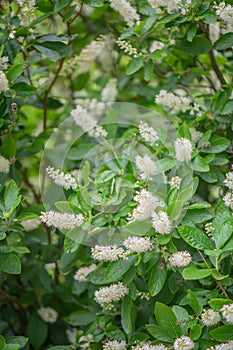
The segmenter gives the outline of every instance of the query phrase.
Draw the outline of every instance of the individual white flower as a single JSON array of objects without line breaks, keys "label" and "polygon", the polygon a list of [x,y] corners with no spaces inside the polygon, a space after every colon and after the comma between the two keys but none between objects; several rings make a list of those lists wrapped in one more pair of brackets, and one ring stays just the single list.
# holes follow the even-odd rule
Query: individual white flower
[{"label": "individual white flower", "polygon": [[77,328],[73,328],[71,329],[67,329],[66,331],[66,335],[68,339],[69,343],[73,344],[77,343],[76,342]]},{"label": "individual white flower", "polygon": [[161,234],[168,234],[171,232],[172,228],[172,224],[166,212],[162,211],[157,212],[159,213],[153,213],[152,216],[152,226],[154,227],[155,231]]},{"label": "individual white flower", "polygon": [[77,270],[74,276],[74,279],[80,281],[80,282],[84,282],[87,281],[86,276],[97,268],[97,265],[95,264],[91,264],[91,265],[84,267],[79,268],[79,270]]},{"label": "individual white flower", "polygon": [[169,261],[171,265],[171,266],[176,267],[186,267],[190,263],[192,259],[190,253],[186,251],[181,251],[174,253],[170,256]]},{"label": "individual white flower", "polygon": [[226,206],[230,208],[232,211],[233,209],[233,192],[227,192],[225,196],[224,195],[223,200]]},{"label": "individual white flower", "polygon": [[129,251],[139,253],[145,252],[150,250],[153,248],[153,244],[150,240],[150,237],[145,237],[133,236],[129,236],[123,243],[124,245]]},{"label": "individual white flower", "polygon": [[105,304],[110,304],[113,302],[119,301],[122,298],[129,293],[129,289],[121,282],[119,282],[115,284],[111,284],[110,286],[103,287],[96,291],[95,292],[95,298],[96,302],[100,304],[101,306],[105,306]]},{"label": "individual white flower", "polygon": [[178,189],[180,185],[181,181],[181,178],[179,176],[175,176],[173,177],[172,177],[169,183],[171,187],[172,188],[176,188]]},{"label": "individual white flower", "polygon": [[8,80],[4,72],[0,71],[0,93],[2,93],[4,91],[8,90],[9,86]]},{"label": "individual white flower", "polygon": [[223,306],[220,311],[221,311],[224,318],[226,319],[227,323],[233,324],[233,303],[231,304],[227,304],[223,305]]},{"label": "individual white flower", "polygon": [[161,50],[165,46],[163,42],[157,41],[153,41],[150,46],[149,52],[150,50],[151,54],[153,52],[156,50]]},{"label": "individual white flower", "polygon": [[54,169],[54,168],[49,166],[49,167],[46,168],[46,172],[49,176],[49,177],[53,179],[55,184],[59,185],[57,186],[62,186],[65,190],[72,189],[74,190],[77,189],[78,185],[76,179],[70,174],[66,174],[62,171],[58,169]]},{"label": "individual white flower", "polygon": [[216,14],[220,20],[224,22],[225,26],[225,31],[223,32],[229,32],[233,30],[233,8],[230,4],[226,4],[224,1],[218,4],[215,3],[214,7],[216,10]]},{"label": "individual white flower", "polygon": [[156,172],[157,168],[157,167],[154,161],[147,155],[143,156],[145,157],[136,156],[135,160],[136,166],[142,174],[141,173],[141,178],[144,179],[148,178],[150,174]]},{"label": "individual white flower", "polygon": [[119,259],[120,258],[125,258],[125,253],[123,249],[116,246],[117,245],[106,246],[102,246],[96,245],[95,247],[91,248],[92,257],[97,260],[102,261],[115,261]]},{"label": "individual white flower", "polygon": [[49,211],[47,212],[42,212],[40,217],[41,221],[47,225],[48,226],[52,226],[59,229],[71,229],[75,227],[83,225],[82,224],[84,219],[82,214],[74,215],[75,214],[65,213],[61,213],[53,211]]},{"label": "individual white flower", "polygon": [[230,173],[229,171],[226,175],[226,179],[222,182],[224,182],[225,186],[231,190],[233,190],[233,172],[231,171]]},{"label": "individual white flower", "polygon": [[23,227],[24,227],[25,231],[30,231],[36,229],[41,223],[41,221],[37,218],[32,219],[24,220],[20,222]]},{"label": "individual white flower", "polygon": [[15,35],[16,31],[14,30],[12,30],[9,34],[9,39],[14,39],[15,37]]},{"label": "individual white flower", "polygon": [[104,344],[102,349],[105,350],[125,350],[127,349],[127,345],[125,341],[111,340],[106,340]]},{"label": "individual white flower", "polygon": [[136,345],[132,346],[132,350],[167,350],[169,349],[162,344],[154,345],[153,345],[149,342],[141,342],[143,343],[139,343]]},{"label": "individual white flower", "polygon": [[216,345],[214,349],[217,350],[232,350],[233,348],[233,340],[231,341],[229,341],[229,342]]},{"label": "individual white flower", "polygon": [[116,99],[118,92],[116,86],[116,79],[110,79],[103,90],[102,91],[101,96],[101,100],[105,102],[114,102]]},{"label": "individual white flower", "polygon": [[10,164],[9,160],[0,155],[0,172],[7,173],[9,173],[10,165]]},{"label": "individual white flower", "polygon": [[7,70],[8,66],[9,57],[5,56],[4,56],[0,58],[0,70]]},{"label": "individual white flower", "polygon": [[210,40],[212,43],[213,45],[220,37],[220,22],[216,21],[218,22],[210,23],[209,26],[209,36]]},{"label": "individual white flower", "polygon": [[93,341],[94,337],[92,334],[88,334],[81,336],[79,339],[79,349],[85,349],[89,350],[90,348],[90,343]]},{"label": "individual white flower", "polygon": [[41,307],[38,311],[39,316],[46,322],[50,323],[54,323],[56,320],[58,316],[58,314],[53,308],[49,307]]},{"label": "individual white flower", "polygon": [[71,116],[72,116],[75,123],[75,124],[79,126],[92,137],[97,137],[101,136],[106,137],[107,133],[105,129],[101,126],[97,124],[97,120],[94,119],[87,111],[87,110],[82,107],[78,105],[75,109],[71,111]]},{"label": "individual white flower", "polygon": [[190,337],[186,336],[182,336],[179,338],[177,338],[173,345],[175,350],[189,350],[193,349],[195,345],[193,341],[192,341]]},{"label": "individual white flower", "polygon": [[129,27],[131,27],[135,25],[136,22],[137,26],[140,22],[140,17],[135,10],[128,1],[124,0],[108,0],[110,1],[110,5],[115,11],[119,12],[121,16],[122,16]]},{"label": "individual white flower", "polygon": [[203,310],[203,312],[201,316],[201,319],[205,326],[211,326],[215,325],[221,320],[221,316],[220,316],[219,312],[215,311],[211,309],[206,309],[208,310]]},{"label": "individual white flower", "polygon": [[133,221],[138,220],[142,221],[150,217],[154,211],[156,207],[161,206],[163,206],[163,203],[155,196],[148,191],[144,189],[140,190],[142,191],[137,192],[136,196],[134,198],[135,201],[139,203],[137,207],[133,209],[133,211],[129,216],[129,221]]},{"label": "individual white flower", "polygon": [[140,122],[139,129],[140,135],[144,141],[145,141],[151,145],[152,145],[157,141],[159,140],[158,132],[151,127],[149,127],[147,123]]},{"label": "individual white flower", "polygon": [[192,145],[190,141],[186,138],[178,138],[175,142],[175,147],[176,159],[181,162],[187,161],[191,160],[192,150]]}]

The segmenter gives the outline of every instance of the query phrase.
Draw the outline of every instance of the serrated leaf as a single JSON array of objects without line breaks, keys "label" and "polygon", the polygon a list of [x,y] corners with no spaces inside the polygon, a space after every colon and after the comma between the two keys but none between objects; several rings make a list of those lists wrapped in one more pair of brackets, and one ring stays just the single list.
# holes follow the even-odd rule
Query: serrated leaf
[{"label": "serrated leaf", "polygon": [[209,170],[209,166],[207,162],[206,163],[205,159],[198,155],[199,156],[196,156],[193,162],[193,168],[195,171],[202,172],[208,172]]},{"label": "serrated leaf", "polygon": [[220,342],[226,342],[230,340],[233,340],[233,325],[225,325],[218,327],[210,331],[209,334],[211,337]]},{"label": "serrated leaf", "polygon": [[1,270],[6,273],[11,274],[20,274],[21,272],[21,263],[19,257],[14,253],[9,253],[7,254],[0,254],[0,270]]},{"label": "serrated leaf", "polygon": [[154,296],[158,294],[162,289],[165,283],[167,275],[167,270],[165,266],[164,267],[163,269],[160,269],[160,263],[158,262],[152,269],[150,275],[150,277],[148,283],[149,293],[150,291],[151,296]]},{"label": "serrated leaf", "polygon": [[123,299],[122,301],[121,310],[121,324],[123,329],[127,335],[129,335],[131,334],[133,330],[132,314],[133,300],[129,297],[131,296],[126,295]]},{"label": "serrated leaf", "polygon": [[194,227],[188,226],[181,226],[177,228],[177,229],[179,233],[186,243],[187,243],[191,246],[197,249],[201,249],[203,250],[207,249],[211,250],[213,247],[213,245],[210,239],[200,230]]},{"label": "serrated leaf", "polygon": [[215,269],[199,269],[191,267],[188,267],[184,269],[182,273],[183,278],[187,280],[196,280],[204,278],[210,276],[214,270]]},{"label": "serrated leaf", "polygon": [[4,138],[2,142],[2,152],[5,157],[9,159],[12,157],[14,157],[16,154],[16,143],[14,138],[10,135]]},{"label": "serrated leaf", "polygon": [[213,136],[210,140],[210,146],[202,149],[202,152],[205,153],[219,153],[224,151],[229,147],[230,143],[231,142],[227,139],[223,137],[217,136]]},{"label": "serrated leaf", "polygon": [[194,325],[190,328],[190,334],[189,334],[191,339],[194,341],[198,340],[200,337],[202,333],[202,327],[200,325],[196,324]]},{"label": "serrated leaf", "polygon": [[233,222],[230,210],[224,205],[221,201],[217,208],[215,217],[213,221],[213,232],[212,232],[215,243],[217,248],[221,248],[227,241],[231,236],[233,232]]},{"label": "serrated leaf", "polygon": [[145,221],[134,221],[122,227],[122,231],[133,235],[142,236],[146,234],[151,228],[151,222]]},{"label": "serrated leaf", "polygon": [[89,5],[93,7],[102,7],[103,5],[103,0],[83,0],[82,2],[85,4]]},{"label": "serrated leaf", "polygon": [[223,306],[224,305],[233,303],[232,302],[232,300],[228,299],[218,298],[214,298],[209,301],[208,302],[210,306],[210,307],[216,311],[220,311],[220,310]]},{"label": "serrated leaf", "polygon": [[7,71],[6,75],[9,81],[12,82],[23,73],[24,69],[24,64],[17,64],[13,66]]},{"label": "serrated leaf", "polygon": [[129,75],[130,75],[136,72],[142,67],[143,63],[143,58],[141,57],[135,57],[137,58],[133,58],[129,63],[126,69],[126,74]]},{"label": "serrated leaf", "polygon": [[79,310],[81,311],[76,311],[67,316],[66,320],[70,325],[75,326],[82,326],[87,325],[94,321],[96,319],[96,315],[92,312],[87,310]]},{"label": "serrated leaf", "polygon": [[126,273],[135,262],[137,257],[133,256],[131,257],[130,257],[126,260],[123,259],[121,260],[114,261],[108,264],[106,271],[105,280],[109,282],[108,283],[116,282],[120,280],[122,276]]},{"label": "serrated leaf", "polygon": [[42,43],[34,45],[35,49],[43,54],[49,58],[52,62],[56,62],[57,61],[61,58],[68,56],[71,54],[71,50],[69,46],[61,42],[45,42],[43,43]]},{"label": "serrated leaf", "polygon": [[228,33],[221,35],[221,37],[215,42],[214,47],[217,50],[224,50],[232,47],[233,45],[233,33]]},{"label": "serrated leaf", "polygon": [[40,349],[45,340],[47,336],[48,331],[48,327],[46,323],[41,319],[37,313],[34,313],[30,318],[27,327],[27,334],[29,337],[31,343],[35,349]]},{"label": "serrated leaf", "polygon": [[154,325],[155,324],[147,324],[146,327],[149,333],[157,340],[168,342],[172,342],[174,341],[174,337],[170,334],[170,331],[166,330],[165,331],[162,327]]},{"label": "serrated leaf", "polygon": [[159,302],[156,302],[154,310],[155,317],[158,324],[165,332],[169,332],[170,335],[174,340],[181,335],[181,330],[179,326],[177,324],[177,320],[175,315],[171,309],[166,305]]},{"label": "serrated leaf", "polygon": [[198,55],[206,53],[210,51],[211,47],[211,43],[207,39],[200,35],[197,36],[196,35],[192,41],[193,42],[185,41],[185,40],[178,44],[178,48],[183,51],[191,55]]},{"label": "serrated leaf", "polygon": [[15,202],[17,198],[18,192],[18,188],[14,180],[11,180],[11,181],[7,186],[5,189],[4,196],[4,205],[7,211],[13,208]]},{"label": "serrated leaf", "polygon": [[56,13],[60,11],[69,4],[71,0],[55,0],[54,7],[54,12]]}]

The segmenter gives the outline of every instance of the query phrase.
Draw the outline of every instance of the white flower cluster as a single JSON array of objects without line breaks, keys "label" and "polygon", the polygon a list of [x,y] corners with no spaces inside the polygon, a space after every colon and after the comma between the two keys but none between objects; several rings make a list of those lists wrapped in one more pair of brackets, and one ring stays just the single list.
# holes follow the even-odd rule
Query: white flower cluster
[{"label": "white flower cluster", "polygon": [[220,311],[221,311],[223,317],[226,319],[227,323],[233,324],[233,303],[231,304],[227,304],[223,305],[223,306]]},{"label": "white flower cluster", "polygon": [[180,187],[181,179],[179,176],[176,176],[172,177],[169,183],[171,187],[172,188],[176,188],[178,189]]},{"label": "white flower cluster", "polygon": [[57,186],[62,186],[65,190],[72,189],[74,190],[77,189],[78,185],[76,179],[70,174],[66,174],[62,171],[58,169],[54,169],[54,168],[49,166],[49,167],[46,168],[46,171],[49,176],[49,177],[53,179],[55,184],[59,185]]},{"label": "white flower cluster", "polygon": [[140,122],[139,129],[140,135],[144,141],[148,143],[152,146],[155,142],[159,140],[159,137],[157,131],[152,128],[153,127],[149,127],[147,123]]},{"label": "white flower cluster", "polygon": [[157,171],[157,167],[155,163],[148,155],[144,155],[143,157],[137,156],[135,158],[136,167],[137,167],[142,174],[141,173],[141,178],[144,179],[150,178],[149,177],[149,175]]},{"label": "white flower cluster", "polygon": [[142,53],[139,53],[137,49],[135,48],[129,43],[125,40],[119,39],[116,42],[116,43],[120,48],[122,50],[127,54],[130,56],[133,56],[134,58],[138,57],[142,55]]},{"label": "white flower cluster", "polygon": [[119,12],[121,16],[122,16],[129,27],[131,27],[135,25],[136,22],[137,26],[140,22],[140,17],[135,10],[128,1],[124,0],[108,0],[110,1],[110,5],[115,11]]},{"label": "white flower cluster", "polygon": [[143,189],[139,192],[137,192],[136,197],[135,195],[134,200],[139,203],[138,204],[136,208],[134,208],[133,212],[130,214],[129,219],[131,221],[139,220],[140,221],[144,220],[150,217],[153,213],[156,207],[161,206],[163,206],[163,203],[159,201],[159,199],[148,191],[144,189]]},{"label": "white flower cluster", "polygon": [[192,160],[191,159],[192,151],[192,143],[186,138],[178,138],[175,142],[175,155],[177,160],[181,162],[188,161]]},{"label": "white flower cluster", "polygon": [[232,350],[233,348],[233,340],[231,341],[230,341],[226,343],[219,344],[215,346],[215,350]]},{"label": "white flower cluster", "polygon": [[38,311],[39,316],[46,322],[50,323],[54,323],[56,320],[58,316],[58,314],[55,310],[50,307],[41,307]]},{"label": "white flower cluster", "polygon": [[105,112],[106,108],[106,104],[101,101],[99,101],[95,98],[77,98],[76,100],[75,98],[75,103],[83,108],[87,110],[88,115],[91,115],[91,117],[98,117],[102,115]]},{"label": "white flower cluster", "polygon": [[106,340],[104,344],[102,349],[105,350],[125,350],[127,349],[127,345],[125,341],[111,340]]},{"label": "white flower cluster", "polygon": [[9,173],[10,164],[9,160],[0,155],[0,172],[7,173]]},{"label": "white flower cluster", "polygon": [[76,272],[74,276],[74,279],[79,281],[81,282],[85,282],[87,281],[86,276],[97,268],[97,265],[95,264],[91,264],[91,265],[83,267],[82,267],[78,270]]},{"label": "white flower cluster", "polygon": [[35,218],[33,219],[24,220],[20,222],[23,227],[24,227],[25,231],[30,231],[36,229],[41,223],[41,221],[39,219]]},{"label": "white flower cluster", "polygon": [[47,226],[51,226],[60,229],[60,230],[65,229],[71,229],[78,226],[81,226],[83,222],[84,218],[82,214],[74,215],[75,214],[65,213],[61,213],[53,211],[49,211],[47,212],[42,212],[40,217],[41,221],[47,225]]},{"label": "white flower cluster", "polygon": [[191,337],[185,336],[181,336],[181,337],[176,339],[173,346],[174,346],[174,350],[189,350],[193,349],[195,345],[193,341],[189,338]]},{"label": "white flower cluster", "polygon": [[156,103],[168,108],[172,109],[172,113],[177,113],[181,111],[184,112],[188,110],[190,110],[190,115],[194,115],[196,113],[194,112],[199,112],[199,106],[196,102],[192,107],[192,103],[191,99],[185,96],[179,95],[179,96],[167,91],[168,90],[161,90],[159,94],[155,96],[155,101]]},{"label": "white flower cluster", "polygon": [[140,343],[134,346],[132,346],[132,350],[166,350],[169,349],[162,344],[154,345],[153,345],[149,342],[142,342],[144,343]]},{"label": "white flower cluster", "polygon": [[181,251],[174,253],[170,256],[169,261],[171,265],[171,266],[176,267],[186,267],[190,263],[192,259],[190,253],[186,251]]},{"label": "white flower cluster", "polygon": [[75,124],[79,126],[92,137],[101,137],[99,136],[106,137],[107,133],[105,129],[101,126],[97,124],[97,120],[95,120],[92,116],[88,114],[87,110],[78,105],[75,109],[71,111],[71,116],[73,117]]},{"label": "white flower cluster", "polygon": [[90,348],[90,343],[93,342],[94,336],[91,334],[87,334],[82,336],[79,338],[79,343],[82,343],[80,344],[79,345],[79,349],[84,350],[84,349],[89,350]]},{"label": "white flower cluster", "polygon": [[96,302],[100,304],[101,306],[105,306],[105,304],[110,304],[119,300],[129,293],[129,289],[121,282],[117,282],[119,283],[111,284],[109,287],[107,286],[101,288],[97,291],[95,291],[95,298]]},{"label": "white flower cluster", "polygon": [[221,316],[218,312],[211,309],[206,309],[208,310],[203,310],[203,312],[201,316],[201,319],[205,326],[211,326],[215,325],[221,320]]},{"label": "white flower cluster", "polygon": [[159,213],[153,213],[152,216],[152,226],[154,227],[155,231],[161,234],[168,234],[171,232],[172,228],[172,224],[166,212],[162,211],[157,212]]},{"label": "white flower cluster", "polygon": [[68,339],[69,343],[73,344],[77,343],[76,342],[77,328],[73,328],[71,329],[67,329],[66,331],[66,335]]},{"label": "white flower cluster", "polygon": [[230,32],[233,31],[233,9],[232,5],[228,4],[227,5],[224,1],[218,4],[218,5],[215,3],[214,7],[216,11],[216,15],[218,16],[219,20],[223,21],[225,25],[224,31],[226,32]]},{"label": "white flower cluster", "polygon": [[21,24],[22,26],[26,26],[30,24],[34,19],[35,18],[36,4],[36,0],[16,0],[16,1],[20,7],[20,11],[19,16],[21,20]]},{"label": "white flower cluster", "polygon": [[8,80],[4,72],[0,71],[0,93],[2,93],[4,91],[8,90],[9,86]]},{"label": "white flower cluster", "polygon": [[100,261],[115,261],[119,259],[120,258],[125,258],[125,253],[123,249],[122,248],[118,248],[116,245],[108,246],[102,246],[96,245],[95,247],[91,248],[92,257],[97,260]]},{"label": "white flower cluster", "polygon": [[190,6],[192,2],[191,0],[181,1],[183,0],[147,0],[149,4],[150,4],[152,8],[156,9],[158,13],[163,13],[162,9],[165,8],[167,13],[171,14],[180,10],[183,15],[187,14]]},{"label": "white flower cluster", "polygon": [[116,79],[110,79],[103,90],[102,89],[101,98],[103,102],[115,102],[117,95],[118,92],[116,86]]},{"label": "white flower cluster", "polygon": [[8,66],[9,57],[5,56],[4,56],[0,58],[0,70],[7,70]]},{"label": "white flower cluster", "polygon": [[150,250],[153,248],[153,244],[150,240],[150,237],[146,237],[130,236],[123,242],[124,246],[131,252],[142,253]]},{"label": "white flower cluster", "polygon": [[229,190],[223,198],[223,200],[226,206],[228,206],[232,211],[233,209],[233,171],[226,173],[226,179],[224,181],[225,186],[229,189]]}]

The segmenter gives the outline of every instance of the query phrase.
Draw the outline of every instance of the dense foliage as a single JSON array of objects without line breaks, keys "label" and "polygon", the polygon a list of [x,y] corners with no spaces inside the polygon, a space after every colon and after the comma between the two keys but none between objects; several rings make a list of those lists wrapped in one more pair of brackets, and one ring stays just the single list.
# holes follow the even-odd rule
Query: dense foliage
[{"label": "dense foliage", "polygon": [[232,276],[233,226],[233,172],[231,168],[233,155],[233,103],[232,84],[233,8],[230,1],[160,0],[36,0],[8,0],[0,3],[0,112],[1,141],[0,146],[0,334],[0,349],[8,350],[27,349],[69,350],[73,349],[138,350],[208,350],[233,350],[233,280]]}]

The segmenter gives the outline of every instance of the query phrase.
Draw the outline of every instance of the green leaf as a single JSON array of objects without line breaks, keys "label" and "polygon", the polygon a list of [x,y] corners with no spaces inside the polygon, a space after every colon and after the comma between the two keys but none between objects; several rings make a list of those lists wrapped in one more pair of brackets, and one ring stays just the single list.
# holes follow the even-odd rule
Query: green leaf
[{"label": "green leaf", "polygon": [[129,63],[126,69],[126,74],[129,75],[130,75],[136,72],[142,67],[143,63],[143,58],[141,57],[135,57],[137,58],[133,58]]},{"label": "green leaf", "polygon": [[200,35],[197,36],[196,35],[192,41],[193,42],[186,41],[182,41],[182,42],[178,44],[178,49],[179,49],[191,55],[198,55],[206,53],[210,51],[211,49],[211,44],[204,36]]},{"label": "green leaf", "polygon": [[150,291],[151,296],[154,296],[158,294],[162,289],[165,283],[167,275],[167,270],[165,266],[164,266],[162,270],[160,267],[160,262],[158,262],[152,269],[150,275],[150,277],[148,283],[149,293]]},{"label": "green leaf", "polygon": [[161,59],[165,56],[165,52],[162,50],[158,49],[154,51],[153,51],[150,56],[151,59],[153,60],[157,60]]},{"label": "green leaf", "polygon": [[149,81],[150,80],[153,73],[153,63],[151,59],[149,59],[144,68],[144,77],[145,81]]},{"label": "green leaf", "polygon": [[12,82],[23,73],[24,69],[24,64],[17,64],[13,66],[7,71],[6,75],[9,82]]},{"label": "green leaf", "polygon": [[65,7],[72,1],[70,0],[55,0],[54,8],[54,12],[56,13],[60,11]]},{"label": "green leaf", "polygon": [[89,5],[93,7],[102,7],[103,5],[103,0],[82,0],[83,3]]},{"label": "green leaf", "polygon": [[20,346],[19,348],[21,349],[22,348],[27,344],[28,340],[29,339],[23,336],[12,336],[8,338],[7,339],[7,344],[19,344]]},{"label": "green leaf", "polygon": [[67,316],[66,320],[70,325],[75,326],[82,326],[87,325],[91,323],[96,319],[96,315],[93,312],[85,310],[79,310],[81,311],[76,311]]},{"label": "green leaf", "polygon": [[215,269],[199,269],[191,267],[188,267],[184,269],[182,273],[183,278],[187,280],[196,280],[204,278],[210,276],[214,270]]},{"label": "green leaf", "polygon": [[230,210],[224,205],[221,201],[217,208],[215,217],[213,221],[213,232],[212,232],[216,247],[219,248],[223,247],[224,245],[231,236],[233,232],[233,221]]},{"label": "green leaf", "polygon": [[210,331],[209,334],[211,337],[220,342],[226,342],[230,340],[233,340],[233,325],[225,325],[218,327]]},{"label": "green leaf", "polygon": [[224,151],[229,147],[230,143],[231,142],[227,139],[223,137],[217,136],[213,136],[210,140],[210,146],[202,149],[202,152],[205,153],[219,153]]},{"label": "green leaf", "polygon": [[31,86],[24,82],[18,82],[11,86],[11,89],[16,90],[17,95],[20,96],[31,96],[36,94],[37,90],[35,87]]},{"label": "green leaf", "polygon": [[224,50],[232,47],[233,45],[233,33],[227,33],[223,35],[221,35],[221,37],[215,42],[214,47],[217,50]]},{"label": "green leaf", "polygon": [[134,221],[122,227],[122,231],[128,233],[132,235],[142,236],[149,232],[149,231],[151,228],[151,222],[143,221]]},{"label": "green leaf", "polygon": [[106,281],[108,281],[108,283],[117,282],[130,268],[135,262],[137,257],[133,256],[131,257],[130,257],[126,260],[122,259],[120,260],[114,261],[108,264],[105,277]]},{"label": "green leaf", "polygon": [[1,270],[6,273],[11,274],[20,274],[21,272],[21,263],[19,257],[15,254],[13,253],[3,254],[1,252],[0,257],[0,270]]},{"label": "green leaf", "polygon": [[130,335],[132,333],[133,329],[132,314],[133,301],[128,295],[123,298],[121,308],[121,324],[123,329],[127,335]]},{"label": "green leaf", "polygon": [[100,266],[99,267],[95,269],[95,270],[88,274],[87,279],[89,281],[94,284],[101,285],[105,285],[109,283],[108,280],[107,281],[105,277],[106,271],[106,267]]},{"label": "green leaf", "polygon": [[155,317],[158,324],[164,331],[169,333],[173,340],[174,340],[181,335],[181,330],[179,326],[177,324],[177,320],[175,315],[171,309],[167,306],[166,305],[159,302],[156,302],[154,310]]},{"label": "green leaf", "polygon": [[10,158],[15,156],[16,154],[16,143],[14,138],[10,135],[4,138],[2,142],[2,151],[4,156],[9,159]]},{"label": "green leaf", "polygon": [[195,37],[197,30],[197,26],[193,23],[191,23],[186,33],[186,37],[188,42],[192,42],[194,37]]},{"label": "green leaf", "polygon": [[208,172],[209,170],[209,166],[207,162],[202,157],[198,155],[197,158],[196,156],[193,162],[193,168],[195,171],[202,172]]},{"label": "green leaf", "polygon": [[210,251],[213,247],[213,245],[211,241],[203,232],[198,229],[194,227],[188,226],[181,226],[177,228],[177,229],[179,233],[186,243],[187,243],[191,246],[197,249],[203,249],[201,250],[210,249]]},{"label": "green leaf", "polygon": [[191,290],[188,290],[188,292],[184,298],[182,299],[181,304],[182,305],[189,305],[198,316],[202,313],[202,307],[199,302],[197,298],[195,293]]},{"label": "green leaf", "polygon": [[37,313],[34,313],[29,319],[29,321],[27,327],[27,335],[29,336],[30,342],[33,346],[36,349],[40,349],[46,339],[48,331],[48,327],[46,323],[41,319]]},{"label": "green leaf", "polygon": [[208,302],[211,308],[215,310],[216,311],[220,311],[220,310],[223,306],[224,305],[233,303],[232,302],[232,301],[228,299],[218,298],[214,298],[212,299]]},{"label": "green leaf", "polygon": [[4,205],[7,211],[13,208],[15,202],[17,198],[18,192],[18,188],[14,180],[11,180],[11,181],[7,186],[5,189],[4,196]]},{"label": "green leaf", "polygon": [[198,340],[201,336],[202,332],[202,327],[200,325],[196,324],[192,326],[191,325],[189,336],[190,334],[191,339],[194,341]]},{"label": "green leaf", "polygon": [[71,50],[69,46],[61,42],[44,42],[42,45],[42,43],[34,45],[35,49],[40,52],[46,56],[53,62],[55,62],[62,58],[70,55],[71,54]]},{"label": "green leaf", "polygon": [[39,11],[46,13],[53,11],[53,4],[52,4],[47,0],[36,0],[36,7],[37,7]]},{"label": "green leaf", "polygon": [[147,324],[146,327],[149,333],[157,340],[168,342],[172,342],[174,341],[174,337],[170,334],[170,331],[166,330],[165,331],[162,327],[154,325],[155,324]]}]

